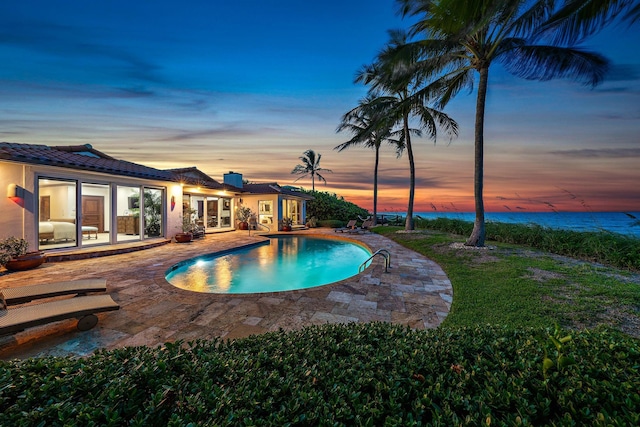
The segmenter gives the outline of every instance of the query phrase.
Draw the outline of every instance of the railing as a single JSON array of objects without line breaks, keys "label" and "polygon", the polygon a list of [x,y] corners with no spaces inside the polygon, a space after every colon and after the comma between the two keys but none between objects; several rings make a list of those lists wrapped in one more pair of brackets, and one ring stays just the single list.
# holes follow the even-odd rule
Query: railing
[{"label": "railing", "polygon": [[388,268],[392,267],[391,266],[391,255],[389,251],[385,249],[380,249],[375,252],[365,261],[359,266],[359,273],[361,273],[366,268],[366,264],[372,260],[375,256],[380,255],[384,257],[385,261],[385,272],[388,272]]},{"label": "railing", "polygon": [[267,232],[271,232],[270,227],[267,226],[267,225],[260,223],[256,223],[257,226],[259,226],[263,227],[267,229]]},{"label": "railing", "polygon": [[255,226],[255,230],[257,233],[258,229],[258,225],[259,226],[266,228],[267,232],[271,233],[270,227],[264,224],[255,222],[257,223],[252,223],[248,228],[249,233],[249,237],[251,235],[251,231]]}]

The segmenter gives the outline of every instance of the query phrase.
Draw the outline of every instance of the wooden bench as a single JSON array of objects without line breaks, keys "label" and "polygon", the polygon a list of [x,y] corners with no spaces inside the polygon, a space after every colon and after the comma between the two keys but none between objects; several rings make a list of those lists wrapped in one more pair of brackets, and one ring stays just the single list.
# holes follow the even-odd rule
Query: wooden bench
[{"label": "wooden bench", "polygon": [[82,280],[55,282],[43,284],[23,286],[14,288],[0,288],[0,291],[4,296],[7,305],[23,304],[38,299],[67,295],[83,295],[94,292],[106,292],[106,279],[84,279]]},{"label": "wooden bench", "polygon": [[82,331],[89,330],[97,324],[98,319],[95,313],[118,310],[120,306],[108,295],[92,295],[58,300],[36,304],[26,305],[15,308],[0,310],[0,335],[14,334],[28,328],[71,318],[78,318],[77,328]]},{"label": "wooden bench", "polygon": [[[106,292],[106,279],[87,279],[83,280],[68,281],[1,289],[4,304],[0,304],[0,336],[19,332],[31,327],[71,318],[79,318],[77,328],[82,331],[89,330],[97,324],[98,319],[95,313],[118,310],[120,306],[108,295],[95,295],[87,296],[88,292]],[[72,298],[60,299],[15,307],[3,308],[5,303],[8,306],[23,304],[39,299],[67,296],[76,295]]]}]

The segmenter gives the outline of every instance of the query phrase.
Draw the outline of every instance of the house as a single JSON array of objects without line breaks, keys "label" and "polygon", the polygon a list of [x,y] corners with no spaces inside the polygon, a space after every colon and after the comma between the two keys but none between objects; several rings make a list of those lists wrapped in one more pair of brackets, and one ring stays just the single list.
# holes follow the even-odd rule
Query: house
[{"label": "house", "polygon": [[243,183],[242,175],[231,171],[224,175],[223,183],[242,189],[243,193],[238,200],[239,205],[250,208],[253,213],[258,228],[274,231],[282,229],[282,219],[287,218],[292,219],[292,226],[304,227],[306,220],[306,202],[315,199],[310,195],[305,193],[294,187],[281,186],[274,182],[270,183]]},{"label": "house", "polygon": [[0,147],[0,185],[7,190],[7,198],[0,198],[0,239],[13,236],[26,238],[30,248],[45,251],[111,245],[162,238],[167,239],[182,231],[183,211],[189,213],[191,222],[205,228],[206,233],[236,230],[235,210],[241,205],[251,206],[261,223],[277,224],[284,217],[294,218],[295,223],[302,224],[305,217],[305,202],[312,197],[274,184],[242,184],[242,175],[234,173],[226,174],[222,184],[194,167],[177,169],[161,170],[114,158],[93,148],[90,144],[73,146],[52,146],[1,142]]}]

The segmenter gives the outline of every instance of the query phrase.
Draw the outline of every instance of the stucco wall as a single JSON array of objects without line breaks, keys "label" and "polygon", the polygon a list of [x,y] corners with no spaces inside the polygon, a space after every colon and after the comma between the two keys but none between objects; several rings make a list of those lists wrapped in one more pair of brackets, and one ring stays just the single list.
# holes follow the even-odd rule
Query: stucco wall
[{"label": "stucco wall", "polygon": [[[28,223],[34,224],[35,201],[33,193],[33,178],[26,178],[27,171],[30,171],[30,167],[8,162],[0,162],[0,187],[2,191],[0,199],[0,238],[4,239],[11,236],[25,238],[29,243],[31,249],[37,247],[35,231],[32,227],[24,227]],[[9,198],[7,193],[11,184],[18,185],[18,192],[21,197],[13,198]]]}]

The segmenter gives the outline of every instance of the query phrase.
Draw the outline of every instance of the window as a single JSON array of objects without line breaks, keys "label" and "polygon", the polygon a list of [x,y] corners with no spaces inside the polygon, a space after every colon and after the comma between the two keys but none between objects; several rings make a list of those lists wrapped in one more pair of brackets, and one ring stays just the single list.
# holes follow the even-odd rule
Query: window
[{"label": "window", "polygon": [[273,224],[273,200],[268,200],[266,201],[259,201],[258,205],[259,205],[258,219],[261,224]]}]

